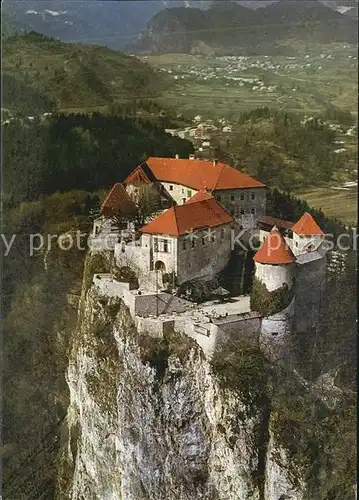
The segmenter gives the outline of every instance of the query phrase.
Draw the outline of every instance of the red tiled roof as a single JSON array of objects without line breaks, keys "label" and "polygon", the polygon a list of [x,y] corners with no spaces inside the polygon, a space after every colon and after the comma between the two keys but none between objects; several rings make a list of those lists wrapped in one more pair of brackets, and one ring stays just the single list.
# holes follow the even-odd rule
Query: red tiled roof
[{"label": "red tiled roof", "polygon": [[289,264],[295,262],[295,257],[286,242],[284,238],[277,229],[271,231],[268,237],[264,241],[260,249],[256,253],[254,257],[254,261],[263,264]]},{"label": "red tiled roof", "polygon": [[140,229],[140,232],[154,234],[166,234],[174,236],[180,236],[192,231],[204,228],[211,228],[234,221],[233,217],[212,197],[210,198],[183,204],[184,205],[178,205],[167,210],[149,223]]},{"label": "red tiled roof", "polygon": [[315,221],[310,213],[306,212],[294,225],[291,230],[298,235],[305,236],[320,235],[324,235],[324,233]]},{"label": "red tiled roof", "polygon": [[137,210],[135,203],[131,200],[124,187],[121,183],[116,183],[111,189],[107,195],[101,207],[100,214],[108,217],[115,216],[123,216],[132,215],[136,214]]},{"label": "red tiled roof", "polygon": [[186,203],[193,203],[195,202],[207,200],[213,198],[213,197],[211,194],[204,190],[201,190],[199,191],[185,202]]},{"label": "red tiled roof", "polygon": [[[263,188],[265,185],[253,178],[221,162],[214,163],[211,161],[195,159],[184,159],[168,158],[150,157],[143,165],[149,168],[157,180],[164,182],[169,182],[186,186],[197,190],[206,189],[211,190],[257,188]],[[125,182],[129,182],[127,177]]]},{"label": "red tiled roof", "polygon": [[144,171],[142,167],[141,166],[137,166],[125,180],[123,183],[126,185],[130,185],[148,184],[152,182]]},{"label": "red tiled roof", "polygon": [[272,230],[275,225],[278,229],[292,229],[294,223],[293,223],[289,221],[270,216],[265,215],[261,215],[257,220],[257,224],[260,226],[269,226]]}]

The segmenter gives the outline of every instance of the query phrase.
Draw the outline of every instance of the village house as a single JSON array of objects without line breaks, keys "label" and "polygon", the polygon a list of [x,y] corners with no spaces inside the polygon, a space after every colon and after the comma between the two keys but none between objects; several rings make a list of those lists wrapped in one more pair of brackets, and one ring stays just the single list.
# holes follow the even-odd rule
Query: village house
[{"label": "village house", "polygon": [[200,190],[205,190],[212,194],[216,199],[235,219],[238,223],[255,228],[257,219],[266,213],[266,193],[267,189],[265,185],[252,177],[237,170],[222,162],[195,159],[194,155],[190,155],[190,159],[170,158],[151,157],[138,166],[134,170],[124,181],[124,185],[134,184],[138,185],[144,182],[158,181],[172,197],[177,204],[183,204]]},{"label": "village house", "polygon": [[140,238],[135,241],[122,241],[115,246],[115,259],[118,266],[133,267],[139,275],[148,275],[153,271],[159,271],[163,274],[174,273],[178,284],[197,278],[211,279],[226,267],[230,258],[232,247],[232,235],[234,219],[210,194],[204,191],[200,191],[182,205],[177,205],[166,210],[147,224],[139,229]]}]

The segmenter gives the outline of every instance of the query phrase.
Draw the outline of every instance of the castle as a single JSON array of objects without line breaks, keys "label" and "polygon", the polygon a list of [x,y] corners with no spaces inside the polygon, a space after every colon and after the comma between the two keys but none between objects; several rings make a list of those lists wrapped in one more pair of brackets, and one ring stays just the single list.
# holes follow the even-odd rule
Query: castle
[{"label": "castle", "polygon": [[[320,303],[324,290],[326,263],[325,235],[309,213],[305,213],[296,223],[266,216],[266,201],[267,187],[259,181],[223,163],[215,161],[197,160],[191,155],[190,159],[168,158],[151,158],[137,166],[123,182],[115,184],[108,194],[101,208],[101,215],[94,223],[90,244],[93,251],[110,250],[117,268],[131,269],[137,276],[138,288],[132,291],[127,284],[118,282],[110,275],[95,275],[94,282],[107,294],[120,295],[127,303],[140,328],[160,334],[163,329],[170,326],[193,337],[209,356],[224,340],[239,338],[259,344],[269,357],[276,358],[283,356],[292,332],[304,332],[317,324]],[[258,238],[260,245],[254,256],[255,269],[251,301],[249,296],[232,297],[226,301],[209,301],[203,304],[194,304],[179,295],[181,285],[195,281],[208,282],[221,274],[236,253],[241,242],[247,241],[250,236]],[[156,201],[141,225],[138,217],[141,204],[141,188],[148,187],[147,196]],[[171,291],[164,285],[171,283]]]}]

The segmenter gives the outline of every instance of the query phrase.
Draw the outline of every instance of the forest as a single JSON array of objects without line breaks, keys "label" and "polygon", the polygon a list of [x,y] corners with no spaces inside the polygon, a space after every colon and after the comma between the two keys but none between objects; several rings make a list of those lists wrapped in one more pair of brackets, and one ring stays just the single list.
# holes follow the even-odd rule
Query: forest
[{"label": "forest", "polygon": [[4,165],[3,179],[4,199],[6,207],[15,207],[19,202],[35,200],[41,195],[46,195],[59,191],[78,189],[91,191],[103,188],[107,189],[115,182],[122,181],[134,167],[149,156],[174,156],[178,154],[182,157],[187,157],[194,150],[190,142],[169,135],[164,132],[165,123],[115,116],[105,116],[98,114],[91,115],[61,115],[54,117],[48,124],[38,120],[26,125],[17,120],[5,127],[3,135]]},{"label": "forest", "polygon": [[[326,185],[337,177],[348,175],[345,169],[355,168],[356,160],[349,152],[339,155],[334,152],[337,147],[335,144],[336,134],[323,120],[328,116],[339,116],[334,109],[328,109],[323,115],[323,119],[316,117],[304,123],[301,116],[283,111],[274,111],[267,108],[260,108],[251,112],[242,114],[238,120],[239,132],[217,144],[217,154],[233,165],[257,177],[271,187],[276,187],[286,192],[294,192],[299,189],[303,189],[314,186]],[[350,118],[343,111],[346,122]]]}]

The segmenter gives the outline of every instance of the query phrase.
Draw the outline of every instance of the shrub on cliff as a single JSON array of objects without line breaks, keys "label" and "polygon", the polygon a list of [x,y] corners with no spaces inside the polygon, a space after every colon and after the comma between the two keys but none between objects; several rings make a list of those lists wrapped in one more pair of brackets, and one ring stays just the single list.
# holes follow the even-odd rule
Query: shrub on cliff
[{"label": "shrub on cliff", "polygon": [[258,350],[233,342],[225,345],[222,349],[215,352],[211,362],[214,373],[218,376],[220,383],[223,388],[228,388],[238,392],[243,400],[249,408],[261,406],[267,402],[267,386],[268,374],[263,354]]},{"label": "shrub on cliff", "polygon": [[290,303],[293,297],[293,286],[290,290],[287,285],[273,291],[268,291],[265,285],[255,278],[253,282],[252,290],[250,300],[251,310],[256,311],[265,316],[276,314],[286,308]]},{"label": "shrub on cliff", "polygon": [[88,254],[85,261],[84,268],[84,288],[86,292],[90,287],[95,273],[107,273],[111,272],[112,264],[110,258],[106,255],[102,253],[97,253],[93,254]]}]

